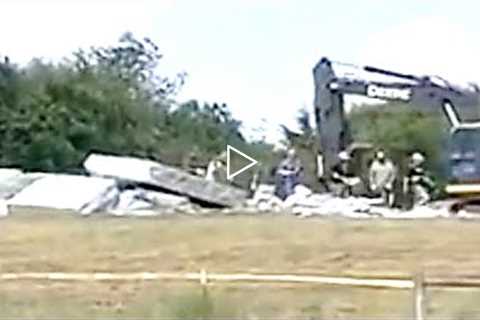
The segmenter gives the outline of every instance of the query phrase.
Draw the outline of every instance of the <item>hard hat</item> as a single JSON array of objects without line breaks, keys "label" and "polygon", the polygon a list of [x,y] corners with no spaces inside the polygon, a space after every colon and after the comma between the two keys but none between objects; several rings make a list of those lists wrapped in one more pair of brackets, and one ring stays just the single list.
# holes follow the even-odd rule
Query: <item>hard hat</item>
[{"label": "hard hat", "polygon": [[293,156],[297,153],[296,152],[294,148],[290,148],[289,150],[288,148],[287,155],[292,156]]},{"label": "hard hat", "polygon": [[342,160],[347,161],[345,160],[350,160],[350,156],[348,152],[344,151],[343,151],[339,153],[338,156],[339,159]]},{"label": "hard hat", "polygon": [[385,157],[385,153],[384,151],[380,149],[379,151],[378,149],[375,155],[376,158],[379,159],[384,159]]},{"label": "hard hat", "polygon": [[415,162],[416,163],[423,163],[425,161],[425,157],[419,152],[414,152],[411,157],[411,160]]}]

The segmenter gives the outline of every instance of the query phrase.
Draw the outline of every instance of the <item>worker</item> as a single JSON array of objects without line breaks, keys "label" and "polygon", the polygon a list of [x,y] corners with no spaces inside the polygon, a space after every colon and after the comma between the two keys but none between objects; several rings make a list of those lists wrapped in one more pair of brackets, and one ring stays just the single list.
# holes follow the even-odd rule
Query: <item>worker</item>
[{"label": "worker", "polygon": [[276,180],[275,195],[282,200],[284,200],[289,196],[293,194],[295,188],[300,182],[300,176],[303,169],[300,161],[294,149],[290,148],[287,152],[286,155],[277,168],[275,175]]},{"label": "worker", "polygon": [[369,183],[370,189],[376,196],[381,196],[383,200],[385,205],[392,207],[394,202],[394,195],[393,190],[394,182],[396,178],[396,173],[397,171],[392,161],[386,157],[384,149],[380,149],[375,153],[375,157],[369,169]]},{"label": "worker", "polygon": [[224,151],[209,162],[206,172],[205,179],[211,181],[215,181],[225,183],[226,181],[226,177],[227,153]]},{"label": "worker", "polygon": [[258,188],[258,187],[260,183],[260,175],[258,171],[256,172],[254,172],[249,182],[249,188],[248,188],[250,195],[254,196],[253,195]]},{"label": "worker", "polygon": [[333,183],[333,191],[335,195],[344,198],[349,197],[353,195],[353,187],[359,183],[360,183],[360,179],[354,176],[354,175],[351,171],[351,156],[347,151],[343,151],[338,154],[339,162],[332,167],[331,172],[331,179]]},{"label": "worker", "polygon": [[424,155],[419,152],[415,152],[410,156],[410,161],[408,167],[408,172],[406,178],[406,188],[407,193],[413,197],[413,205],[424,205],[431,200],[431,191],[433,191],[435,187],[434,182],[429,178],[424,169],[425,158]]}]

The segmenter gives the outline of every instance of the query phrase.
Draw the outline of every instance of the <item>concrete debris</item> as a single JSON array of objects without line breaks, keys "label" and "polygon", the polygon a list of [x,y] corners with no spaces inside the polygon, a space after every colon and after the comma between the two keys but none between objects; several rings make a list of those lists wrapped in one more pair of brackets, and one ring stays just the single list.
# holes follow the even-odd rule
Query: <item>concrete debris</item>
[{"label": "concrete debris", "polygon": [[197,214],[202,211],[198,204],[216,207],[232,207],[242,205],[247,196],[247,192],[230,186],[207,181],[202,177],[195,177],[180,170],[149,161],[140,159],[95,155],[90,155],[83,165],[92,176],[36,173],[27,173],[14,169],[0,169],[0,216],[7,215],[9,206],[21,206],[50,208],[76,211],[83,215],[89,215],[93,213],[101,213],[119,216],[154,216],[180,213],[189,214]]},{"label": "concrete debris", "polygon": [[[304,186],[297,186],[293,195],[282,201],[273,195],[273,186],[261,185],[257,190],[252,199],[247,202],[250,207],[254,206],[259,212],[278,212],[289,213],[304,218],[316,216],[340,216],[349,218],[360,219],[385,218],[390,219],[416,219],[443,218],[451,216],[446,206],[435,207],[434,205],[416,207],[409,211],[405,211],[380,206],[382,199],[374,198],[351,197],[347,198],[340,198],[328,193],[324,194],[316,194]],[[468,216],[464,213],[464,217]]]},{"label": "concrete debris", "polygon": [[408,211],[402,211],[398,209],[376,208],[376,211],[381,217],[391,219],[421,219],[442,218],[446,218],[452,216],[445,207],[445,209],[433,208],[427,205],[422,206],[417,206],[412,209]]},{"label": "concrete debris", "polygon": [[128,211],[135,210],[140,210],[151,209],[155,206],[155,202],[146,190],[140,189],[128,190],[124,191],[120,194],[118,198],[118,202],[115,207],[119,210],[124,210]]},{"label": "concrete debris", "polygon": [[[15,206],[29,206],[81,211],[100,195],[104,194],[115,187],[115,181],[111,179],[96,178],[71,175],[59,175],[51,174],[35,181],[29,186],[25,188],[11,198],[8,203]],[[93,211],[98,208],[89,207]]]},{"label": "concrete debris", "polygon": [[16,176],[18,176],[22,174],[22,171],[18,169],[0,168],[0,183],[4,181],[12,178]]},{"label": "concrete debris", "polygon": [[154,191],[150,191],[143,189],[133,189],[120,192],[112,206],[105,211],[110,214],[117,216],[148,216],[171,215],[177,213],[189,213],[193,208],[193,204],[185,197],[162,193]]},{"label": "concrete debris", "polygon": [[154,192],[150,191],[147,195],[156,205],[158,207],[180,207],[188,205],[192,204],[191,203],[187,197],[174,195],[160,192]]},{"label": "concrete debris", "polygon": [[7,201],[3,199],[0,199],[0,218],[3,217],[5,217],[9,215],[9,209]]},{"label": "concrete debris", "polygon": [[252,199],[247,200],[246,205],[250,208],[255,208],[259,210],[257,211],[264,212],[268,212],[266,211],[275,212],[281,212],[283,209],[283,201],[279,198],[274,195],[275,186],[271,185],[260,184],[257,189],[252,198]]},{"label": "concrete debris", "polygon": [[465,210],[461,210],[454,216],[460,219],[471,220],[475,219],[479,219],[480,218],[480,214],[477,212],[470,212]]},{"label": "concrete debris", "polygon": [[[106,188],[100,192],[90,201],[84,204],[78,212],[82,215],[89,215],[95,213],[104,213],[113,208],[117,205],[119,196],[120,197],[121,193],[116,183],[110,187]],[[112,181],[116,180],[109,180]]]},{"label": "concrete debris", "polygon": [[353,198],[344,199],[335,197],[330,194],[314,194],[311,190],[304,186],[300,185],[295,187],[295,192],[284,201],[274,196],[273,191],[275,186],[260,185],[252,198],[248,203],[248,205],[257,207],[259,211],[264,212],[268,211],[275,212],[287,212],[298,216],[305,217],[316,215],[323,216],[336,215],[340,214],[345,215],[351,215],[355,217],[362,213],[369,212],[370,208],[370,199],[357,198]]},{"label": "concrete debris", "polygon": [[316,215],[324,216],[339,215],[354,218],[360,218],[371,217],[370,212],[371,208],[369,203],[369,199],[352,197],[345,199],[339,198],[328,194],[326,195],[317,195],[313,197],[310,197],[296,204],[292,211],[294,214],[305,217]]},{"label": "concrete debris", "polygon": [[30,185],[37,180],[42,178],[46,176],[46,174],[40,173],[32,173],[22,174],[21,172],[18,174],[11,172],[2,176],[4,177],[0,179],[0,199],[9,199]]},{"label": "concrete debris", "polygon": [[[196,192],[189,189],[189,195],[181,195],[161,192],[154,188],[149,190],[149,185],[158,186],[167,184],[166,176],[158,184],[145,168],[127,161],[127,170],[123,169],[122,174],[116,175],[120,170],[117,162],[111,169],[99,168],[104,177],[47,174],[41,173],[23,173],[18,170],[0,170],[0,218],[9,215],[9,206],[43,207],[76,211],[83,215],[98,213],[122,217],[127,216],[141,217],[164,216],[183,214],[199,216],[218,215],[274,213],[281,214],[289,214],[304,218],[319,216],[339,216],[356,219],[384,218],[389,219],[424,219],[453,217],[448,211],[448,204],[441,205],[435,204],[415,208],[409,211],[387,208],[379,205],[382,199],[372,199],[357,197],[339,198],[329,194],[316,194],[306,187],[300,185],[295,188],[295,193],[283,201],[274,195],[274,185],[259,185],[252,198],[221,210],[203,207],[193,203],[191,194]],[[462,219],[478,219],[480,215],[463,211],[453,216]],[[173,182],[179,177],[177,169],[172,178]],[[201,198],[213,199],[213,193]],[[142,188],[138,185],[130,181],[142,182]],[[93,167],[98,168],[99,164],[94,162]],[[125,189],[125,180],[129,187]],[[219,203],[225,203],[222,199]]]},{"label": "concrete debris", "polygon": [[91,174],[96,176],[109,177],[155,186],[169,192],[187,196],[190,200],[207,204],[224,207],[233,207],[239,205],[245,201],[247,197],[247,192],[243,190],[226,185],[207,180],[202,177],[194,176],[179,169],[151,161],[130,157],[124,157],[96,154],[90,154],[84,162],[85,169]]},{"label": "concrete debris", "polygon": [[4,199],[0,199],[0,216],[8,214],[8,206],[21,206],[50,208],[64,210],[70,210],[78,212],[82,215],[89,215],[95,213],[104,213],[119,216],[149,216],[179,213],[190,213],[195,212],[195,207],[187,197],[158,192],[136,187],[124,190],[119,180],[108,178],[73,175],[41,174],[21,174],[12,175],[0,183],[0,187],[3,191]]},{"label": "concrete debris", "polygon": [[480,214],[462,211],[452,215],[448,210],[450,204],[438,202],[415,208],[409,211],[388,208],[381,205],[383,199],[374,199],[358,197],[340,198],[328,193],[318,194],[303,185],[296,186],[293,194],[283,201],[274,195],[275,186],[264,184],[258,186],[252,198],[248,199],[245,191],[188,174],[181,170],[150,161],[139,159],[91,154],[83,164],[91,176],[36,173],[25,173],[16,169],[0,169],[0,217],[8,216],[11,206],[40,207],[71,210],[87,216],[96,213],[122,217],[150,217],[183,214],[199,216],[272,213],[293,215],[302,218],[336,216],[357,219],[423,219],[442,218],[479,219]]},{"label": "concrete debris", "polygon": [[290,208],[296,205],[300,204],[305,200],[309,199],[313,193],[311,190],[301,185],[297,185],[294,190],[294,194],[291,195],[285,199],[284,204],[287,208]]}]

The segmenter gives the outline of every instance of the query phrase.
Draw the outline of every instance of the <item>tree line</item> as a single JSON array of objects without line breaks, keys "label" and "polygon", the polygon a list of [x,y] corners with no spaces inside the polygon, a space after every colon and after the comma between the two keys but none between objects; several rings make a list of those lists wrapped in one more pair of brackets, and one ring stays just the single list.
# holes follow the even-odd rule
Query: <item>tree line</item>
[{"label": "tree line", "polygon": [[[89,152],[94,151],[152,159],[175,165],[185,165],[195,163],[205,165],[207,161],[224,150],[226,144],[231,144],[258,158],[264,165],[266,175],[277,160],[279,155],[272,152],[272,146],[262,141],[247,141],[241,132],[242,122],[233,117],[227,105],[223,103],[200,103],[195,100],[179,104],[174,98],[188,78],[186,73],[180,73],[173,77],[160,75],[163,56],[158,47],[151,39],[135,37],[132,33],[124,33],[115,45],[78,50],[69,58],[57,63],[47,63],[39,59],[32,60],[28,65],[20,67],[6,57],[0,63],[0,167],[20,167],[26,170],[53,172],[70,172],[80,170],[82,161]],[[444,143],[440,119],[413,111],[401,106],[387,108],[383,105],[356,107],[349,116],[355,140],[372,142],[385,148],[395,154],[413,149],[424,150],[429,157],[429,166],[437,172],[442,172],[441,150]],[[284,128],[286,142],[297,146],[314,175],[316,147],[316,131],[310,123],[309,112],[304,110],[299,113],[298,121],[303,133],[299,136]]]},{"label": "tree line", "polygon": [[233,118],[227,105],[222,103],[209,103],[201,104],[195,100],[180,104],[175,101],[175,96],[184,83],[187,74],[181,73],[172,78],[158,75],[163,57],[154,41],[147,38],[139,39],[130,33],[123,34],[117,45],[76,50],[70,58],[54,64],[35,59],[26,66],[20,67],[6,58],[0,64],[0,158],[0,167],[21,167],[27,170],[37,170],[51,172],[67,172],[79,170],[86,154],[93,150],[120,155],[138,156],[178,165],[187,158],[203,162],[222,151],[227,143],[255,149],[259,144],[249,144],[240,132],[241,122]]}]

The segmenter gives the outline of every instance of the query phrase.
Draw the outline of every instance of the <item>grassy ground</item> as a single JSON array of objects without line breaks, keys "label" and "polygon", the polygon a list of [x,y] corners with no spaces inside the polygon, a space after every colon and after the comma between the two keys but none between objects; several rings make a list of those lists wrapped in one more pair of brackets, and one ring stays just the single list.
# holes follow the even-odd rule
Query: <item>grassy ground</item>
[{"label": "grassy ground", "polygon": [[[297,273],[340,275],[408,276],[419,270],[424,270],[428,276],[480,276],[480,224],[459,221],[349,221],[342,219],[318,219],[300,220],[292,217],[244,216],[199,218],[183,217],[164,219],[85,218],[63,214],[42,213],[37,210],[20,210],[8,218],[0,221],[0,272],[42,271],[77,272],[101,271],[110,272],[136,271],[195,272],[203,268],[211,272]],[[407,317],[411,315],[411,293],[407,291],[362,289],[321,286],[295,285],[213,285],[206,294],[197,284],[140,282],[110,283],[71,283],[36,281],[2,282],[0,289],[0,316],[76,316],[167,317],[221,316],[264,317],[281,316],[286,317],[313,316],[322,318],[380,316]],[[429,315],[470,319],[475,315],[480,293],[475,291],[429,291]]]}]

